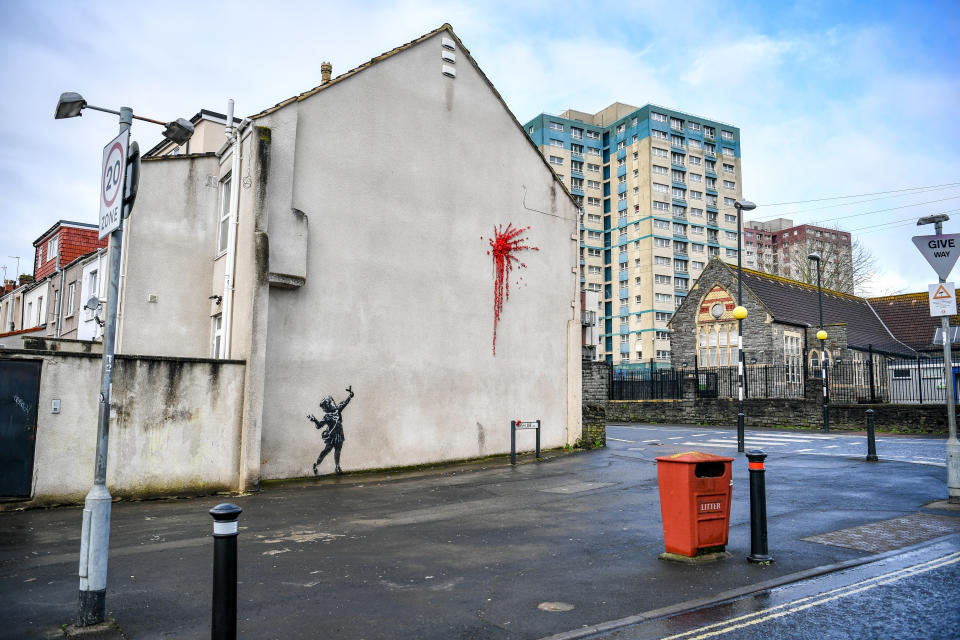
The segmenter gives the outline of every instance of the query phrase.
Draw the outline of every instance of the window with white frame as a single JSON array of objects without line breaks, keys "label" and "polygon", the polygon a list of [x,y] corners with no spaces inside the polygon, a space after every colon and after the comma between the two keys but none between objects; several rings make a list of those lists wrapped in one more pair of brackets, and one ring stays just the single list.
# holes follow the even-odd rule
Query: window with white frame
[{"label": "window with white frame", "polygon": [[672,197],[679,199],[684,199],[685,197],[686,190],[675,186],[672,190]]},{"label": "window with white frame", "polygon": [[692,243],[691,246],[691,251],[694,253],[703,253],[705,248],[703,244],[696,243]]},{"label": "window with white frame", "polygon": [[599,164],[591,163],[587,163],[586,168],[588,172],[600,172],[600,166]]},{"label": "window with white frame", "polygon": [[669,239],[661,238],[654,238],[654,246],[661,248],[668,248],[671,246],[671,242]]},{"label": "window with white frame", "polygon": [[665,132],[658,130],[654,129],[651,133],[653,139],[662,140],[669,140],[669,135]]},{"label": "window with white frame", "polygon": [[212,339],[211,358],[220,358],[221,354],[223,331],[222,314],[218,314],[212,318]]},{"label": "window with white frame", "polygon": [[724,218],[725,222],[730,223],[736,223],[737,221],[737,217],[736,215],[728,214],[724,214]]},{"label": "window with white frame", "polygon": [[602,152],[599,148],[587,147],[586,150],[586,155],[602,156]]},{"label": "window with white frame", "polygon": [[667,115],[656,112],[650,111],[650,118],[654,121],[666,123],[668,119]]},{"label": "window with white frame", "polygon": [[715,137],[715,127],[705,126],[704,129],[704,135],[708,137],[713,138]]},{"label": "window with white frame", "polygon": [[653,191],[657,193],[668,193],[668,186],[664,184],[657,183],[653,183]]},{"label": "window with white frame", "polygon": [[670,266],[672,262],[672,258],[661,256],[654,256],[654,266]]},{"label": "window with white frame", "polygon": [[722,152],[724,157],[734,157],[734,150],[730,148],[724,147]]},{"label": "window with white frame", "polygon": [[586,138],[588,139],[599,140],[600,138],[600,133],[596,131],[586,130]]},{"label": "window with white frame", "polygon": [[691,208],[690,211],[690,216],[695,217],[703,217],[704,211],[703,209],[697,208]]},{"label": "window with white frame", "polygon": [[[601,206],[601,198],[593,196],[587,196],[587,202],[588,206]],[[595,218],[599,219],[599,216],[591,214],[588,217],[588,219],[592,220]]]},{"label": "window with white frame", "polygon": [[587,187],[590,189],[600,189],[601,185],[599,181],[589,180],[587,180]]},{"label": "window with white frame", "polygon": [[51,260],[58,255],[58,236],[55,236],[49,240],[47,244],[47,261]]},{"label": "window with white frame", "polygon": [[576,139],[583,139],[583,130],[575,127],[571,127],[571,138]]},{"label": "window with white frame", "polygon": [[653,224],[654,229],[661,229],[670,230],[670,222],[664,220],[654,219]]},{"label": "window with white frame", "polygon": [[702,161],[700,157],[694,156],[689,156],[687,159],[690,165],[694,165],[697,166],[701,165]]},{"label": "window with white frame", "polygon": [[[703,262],[697,261],[692,261],[691,264],[691,269],[696,270],[702,270],[705,266]],[[701,252],[702,250],[702,245],[700,245],[701,247]]]},{"label": "window with white frame", "polygon": [[695,200],[699,200],[702,199],[702,192],[698,191],[691,190],[689,193],[690,198]]},{"label": "window with white frame", "polygon": [[691,173],[690,175],[689,173],[689,178],[690,182],[701,183],[702,183],[703,179],[701,174],[699,174]]},{"label": "window with white frame", "polygon": [[66,312],[65,317],[69,317],[73,315],[74,311],[75,300],[76,292],[76,280],[68,285],[68,303]]},{"label": "window with white frame", "polygon": [[657,157],[666,158],[670,156],[667,150],[656,147],[652,147],[652,156]]},{"label": "window with white frame", "polygon": [[723,199],[724,205],[730,206],[734,206],[736,202],[734,198],[728,197],[724,197]]},{"label": "window with white frame", "polygon": [[565,147],[562,140],[555,139],[551,139],[550,142],[550,146],[552,146],[561,148]]},{"label": "window with white frame", "polygon": [[699,140],[693,139],[688,139],[688,147],[694,150],[698,150],[702,149],[702,144]]},{"label": "window with white frame", "polygon": [[723,171],[729,173],[734,173],[735,169],[734,165],[726,163],[723,163],[722,168],[723,166]]},{"label": "window with white frame", "polygon": [[653,203],[653,210],[668,211],[670,206],[667,202],[655,201]]},{"label": "window with white frame", "polygon": [[668,322],[672,316],[672,313],[666,312],[655,312],[655,320],[659,322]]},{"label": "window with white frame", "polygon": [[551,155],[550,157],[549,155],[549,160],[550,164],[557,165],[561,165],[562,167],[563,162],[563,158],[556,156]]},{"label": "window with white frame", "polygon": [[679,165],[684,165],[684,158],[683,154],[673,153],[671,157],[671,163]]},{"label": "window with white frame", "polygon": [[663,293],[655,293],[655,303],[668,304],[672,301],[672,295]]},{"label": "window with white frame", "polygon": [[625,141],[619,141],[617,145],[617,151],[625,149],[625,145],[626,145]]},{"label": "window with white frame", "polygon": [[670,139],[671,145],[680,147],[684,147],[684,138],[681,136],[671,134]]},{"label": "window with white frame", "polygon": [[549,128],[552,130],[557,131],[563,131],[564,129],[563,125],[560,123],[551,121],[549,124]]},{"label": "window with white frame", "polygon": [[230,197],[232,176],[228,174],[220,183],[220,202],[217,250],[219,255],[226,252],[228,244],[230,213]]},{"label": "window with white frame", "polygon": [[724,180],[723,182],[723,186],[725,189],[729,189],[731,190],[735,189],[735,183],[734,181]]},{"label": "window with white frame", "polygon": [[669,173],[669,171],[667,167],[656,165],[652,165],[652,173],[659,175],[665,175]]},{"label": "window with white frame", "polygon": [[734,140],[734,136],[732,132],[725,130],[721,130],[721,135],[722,139],[731,141]]}]

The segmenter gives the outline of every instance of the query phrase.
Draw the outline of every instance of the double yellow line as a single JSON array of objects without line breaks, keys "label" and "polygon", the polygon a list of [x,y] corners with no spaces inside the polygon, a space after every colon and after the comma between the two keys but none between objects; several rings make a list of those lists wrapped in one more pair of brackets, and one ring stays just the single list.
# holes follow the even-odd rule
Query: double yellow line
[{"label": "double yellow line", "polygon": [[663,638],[660,640],[701,640],[718,636],[740,629],[778,618],[881,586],[895,582],[908,577],[960,562],[960,552],[955,552],[950,554],[906,568],[898,570],[812,596],[802,598],[783,604],[701,627],[693,630]]}]

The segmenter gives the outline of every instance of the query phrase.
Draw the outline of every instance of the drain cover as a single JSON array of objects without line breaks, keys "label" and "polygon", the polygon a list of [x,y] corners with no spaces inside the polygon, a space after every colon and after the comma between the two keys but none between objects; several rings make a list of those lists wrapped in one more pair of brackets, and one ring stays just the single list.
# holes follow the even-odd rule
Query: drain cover
[{"label": "drain cover", "polygon": [[572,610],[575,608],[572,604],[561,602],[543,602],[538,605],[538,609],[550,612],[564,612]]},{"label": "drain cover", "polygon": [[928,514],[912,514],[905,516],[803,538],[806,541],[872,552],[881,552],[896,549],[960,531],[960,518]]}]

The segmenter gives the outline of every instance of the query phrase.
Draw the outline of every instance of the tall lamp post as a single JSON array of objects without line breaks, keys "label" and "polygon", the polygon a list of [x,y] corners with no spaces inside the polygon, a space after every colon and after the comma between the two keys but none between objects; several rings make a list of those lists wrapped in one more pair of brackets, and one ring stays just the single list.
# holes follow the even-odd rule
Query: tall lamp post
[{"label": "tall lamp post", "polygon": [[[94,484],[86,497],[83,513],[79,570],[80,581],[77,626],[83,627],[103,622],[105,618],[105,600],[111,507],[111,496],[106,487],[107,458],[118,296],[118,280],[123,229],[122,220],[129,216],[136,187],[135,183],[129,181],[120,187],[123,201],[120,223],[110,234],[109,239],[106,313],[103,336],[103,350],[94,479]],[[193,125],[183,118],[167,123],[135,115],[130,107],[122,107],[117,111],[89,105],[79,93],[65,92],[60,96],[55,113],[55,120],[80,116],[84,108],[118,115],[120,133],[130,130],[133,118],[165,126],[164,137],[177,144],[182,144],[193,135]],[[129,158],[129,149],[124,149],[124,157]]]},{"label": "tall lamp post", "polygon": [[[948,500],[952,503],[960,503],[960,442],[957,437],[955,409],[954,382],[952,360],[952,351],[949,328],[949,320],[947,316],[941,316],[941,333],[943,337],[944,379],[946,390],[946,398],[948,425],[948,438],[946,444],[947,476]],[[942,235],[942,223],[950,219],[947,214],[937,214],[918,219],[917,225],[935,224],[935,235]],[[939,282],[945,282],[945,277],[939,277]]]},{"label": "tall lamp post", "polygon": [[808,259],[816,262],[817,278],[819,322],[819,329],[817,333],[817,338],[820,342],[821,348],[821,368],[823,387],[823,432],[829,432],[829,393],[825,340],[829,337],[823,326],[822,299],[821,276],[821,265],[822,259],[818,252],[813,252],[808,255]]},{"label": "tall lamp post", "polygon": [[737,434],[738,452],[743,453],[745,449],[744,406],[744,364],[742,323],[749,313],[742,305],[742,215],[744,211],[754,210],[756,206],[752,201],[740,200],[734,203],[737,214],[737,262],[738,280],[737,305],[733,312],[734,317],[737,321],[738,327],[738,341],[737,345],[738,357],[738,401]]}]

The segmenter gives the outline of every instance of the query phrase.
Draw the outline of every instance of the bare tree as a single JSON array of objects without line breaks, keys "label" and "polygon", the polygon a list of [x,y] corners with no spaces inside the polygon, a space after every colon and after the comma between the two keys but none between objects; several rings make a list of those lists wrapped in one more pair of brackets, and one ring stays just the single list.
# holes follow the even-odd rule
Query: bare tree
[{"label": "bare tree", "polygon": [[858,238],[848,247],[836,242],[825,241],[819,238],[807,237],[804,242],[790,244],[783,253],[779,267],[780,275],[813,285],[817,283],[817,268],[814,261],[809,260],[808,255],[814,251],[821,255],[821,283],[824,288],[860,295],[866,293],[865,289],[876,274],[876,259]]}]

